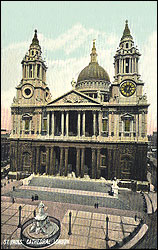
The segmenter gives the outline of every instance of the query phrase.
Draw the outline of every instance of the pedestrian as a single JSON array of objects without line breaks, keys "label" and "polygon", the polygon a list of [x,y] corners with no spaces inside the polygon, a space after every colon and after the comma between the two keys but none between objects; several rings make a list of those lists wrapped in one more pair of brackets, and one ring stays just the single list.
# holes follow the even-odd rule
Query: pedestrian
[{"label": "pedestrian", "polygon": [[95,209],[96,207],[96,202],[94,205]]},{"label": "pedestrian", "polygon": [[12,203],[15,203],[15,200],[13,196],[12,199]]},{"label": "pedestrian", "polygon": [[135,215],[135,222],[137,219],[137,215]]},{"label": "pedestrian", "polygon": [[96,206],[98,210],[98,202],[96,205]]}]

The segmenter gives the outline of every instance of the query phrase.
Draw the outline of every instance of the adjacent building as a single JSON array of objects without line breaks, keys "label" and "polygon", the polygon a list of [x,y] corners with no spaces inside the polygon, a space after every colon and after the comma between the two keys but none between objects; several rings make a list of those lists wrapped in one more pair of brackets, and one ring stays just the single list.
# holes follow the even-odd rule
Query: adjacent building
[{"label": "adjacent building", "polygon": [[143,93],[144,82],[140,79],[139,68],[139,62],[140,54],[138,49],[134,44],[133,38],[130,31],[126,20],[125,28],[117,50],[114,56],[114,66],[115,70],[114,81],[111,82],[108,74],[104,68],[99,65],[95,41],[93,43],[89,64],[81,71],[76,82],[72,80],[72,90],[61,96],[53,100],[48,86],[46,83],[46,75],[47,67],[41,55],[42,53],[36,30],[28,52],[22,60],[22,79],[20,83],[16,88],[16,96],[11,107],[12,123],[12,132],[10,137],[11,171],[15,172],[40,173],[38,174],[57,175],[57,174],[66,176],[73,171],[77,177],[83,177],[87,175],[96,180],[102,176],[106,179],[110,179],[116,176],[119,179],[127,180],[131,179],[140,180],[146,180],[147,156],[147,148],[148,144],[147,131],[147,118],[148,108],[147,97]]}]

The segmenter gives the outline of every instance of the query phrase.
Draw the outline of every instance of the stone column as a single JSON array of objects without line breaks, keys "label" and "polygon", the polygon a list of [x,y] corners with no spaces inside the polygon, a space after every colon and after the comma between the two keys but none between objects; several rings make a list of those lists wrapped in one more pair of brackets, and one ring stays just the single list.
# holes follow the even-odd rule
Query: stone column
[{"label": "stone column", "polygon": [[79,177],[80,171],[80,148],[76,148],[77,153],[76,156],[76,177]]},{"label": "stone column", "polygon": [[78,136],[80,139],[80,128],[81,114],[79,110],[78,115]]},{"label": "stone column", "polygon": [[96,136],[96,130],[97,132],[96,125],[96,111],[94,111],[93,114],[93,135]]},{"label": "stone column", "polygon": [[95,150],[96,149],[92,148],[92,178],[95,179],[96,177],[96,171],[95,166],[96,168],[95,159]]},{"label": "stone column", "polygon": [[62,110],[61,117],[61,135],[64,136],[64,112]]},{"label": "stone column", "polygon": [[142,113],[140,113],[139,116],[139,136],[142,136]]},{"label": "stone column", "polygon": [[83,135],[82,133],[83,137],[85,137],[85,111],[83,111],[83,115],[82,119],[83,117],[82,122],[82,131]]},{"label": "stone column", "polygon": [[136,58],[136,68],[138,74],[138,62]]},{"label": "stone column", "polygon": [[70,149],[66,148],[65,149],[65,166],[64,175],[67,176],[68,166],[68,150]]},{"label": "stone column", "polygon": [[124,121],[122,119],[122,132],[121,136],[124,136]]},{"label": "stone column", "polygon": [[51,147],[50,152],[50,163],[49,174],[52,175],[53,175],[54,171],[54,166],[55,168],[54,163],[54,147]]},{"label": "stone column", "polygon": [[115,115],[114,124],[114,135],[117,137],[119,137],[119,115],[117,114]]},{"label": "stone column", "polygon": [[134,63],[135,67],[135,72],[137,72],[137,61],[136,60],[137,60],[135,56],[135,64]]},{"label": "stone column", "polygon": [[37,78],[37,63],[35,66],[35,78]]},{"label": "stone column", "polygon": [[129,57],[129,73],[131,73],[131,61]]},{"label": "stone column", "polygon": [[40,77],[39,77],[42,81],[42,66],[40,64]]},{"label": "stone column", "polygon": [[51,119],[52,127],[51,125],[52,129],[52,137],[54,137],[54,111],[52,111],[52,121]]},{"label": "stone column", "polygon": [[67,110],[66,115],[66,137],[68,137],[69,131],[69,112]]},{"label": "stone column", "polygon": [[97,174],[96,178],[99,179],[101,174],[101,172],[99,168],[100,168],[100,149],[97,149]]},{"label": "stone column", "polygon": [[133,137],[133,120],[131,120],[131,137]]},{"label": "stone column", "polygon": [[101,136],[102,128],[102,112],[100,110],[98,113],[99,127],[99,136]]},{"label": "stone column", "polygon": [[64,148],[60,147],[60,164],[59,168],[60,176],[63,175],[63,149]]},{"label": "stone column", "polygon": [[36,174],[39,173],[39,167],[40,169],[39,163],[40,161],[39,160],[40,156],[39,158],[40,149],[37,145],[36,150]]},{"label": "stone column", "polygon": [[42,128],[42,113],[39,113],[39,134],[41,134]]},{"label": "stone column", "polygon": [[111,135],[111,130],[112,120],[112,116],[114,116],[114,114],[113,113],[109,113],[109,121],[108,122],[109,126],[108,133],[110,137]]},{"label": "stone column", "polygon": [[85,148],[82,148],[81,151],[81,175],[82,179],[84,176],[84,172],[85,158]]},{"label": "stone column", "polygon": [[49,127],[50,115],[48,111],[47,116],[47,134],[49,137]]},{"label": "stone column", "polygon": [[46,175],[50,174],[49,173],[49,147],[47,147],[46,150]]},{"label": "stone column", "polygon": [[20,137],[20,125],[21,119],[21,115],[18,115],[18,134]]},{"label": "stone column", "polygon": [[122,74],[122,58],[120,58],[119,63],[119,73]]},{"label": "stone column", "polygon": [[126,59],[124,59],[124,73],[126,73]]}]

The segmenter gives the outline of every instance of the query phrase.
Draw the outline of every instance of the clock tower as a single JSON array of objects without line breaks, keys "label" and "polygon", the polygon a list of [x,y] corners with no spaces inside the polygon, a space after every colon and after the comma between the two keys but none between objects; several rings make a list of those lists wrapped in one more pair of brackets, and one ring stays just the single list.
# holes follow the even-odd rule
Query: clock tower
[{"label": "clock tower", "polygon": [[119,103],[131,103],[135,104],[139,101],[142,96],[142,89],[144,85],[144,83],[140,79],[140,75],[138,70],[138,66],[139,58],[141,55],[138,50],[137,46],[134,46],[134,42],[128,26],[128,21],[126,20],[125,28],[118,48],[114,57],[114,64],[115,72],[114,81],[112,85],[112,96],[113,98],[117,98],[119,99]]},{"label": "clock tower", "polygon": [[17,94],[16,98],[14,98],[13,102],[13,106],[19,105],[21,106],[25,105],[29,106],[36,105],[41,105],[46,104],[49,100],[50,102],[51,95],[46,83],[46,73],[47,67],[44,60],[42,59],[41,54],[42,54],[41,47],[39,44],[39,41],[37,37],[37,30],[35,30],[35,33],[31,44],[28,52],[23,59],[21,63],[22,65],[22,79],[20,83],[16,88],[17,90]]},{"label": "clock tower", "polygon": [[16,88],[17,92],[16,93],[16,97],[14,97],[13,102],[11,107],[12,121],[12,132],[11,136],[14,138],[29,137],[33,138],[41,133],[41,126],[42,122],[41,122],[43,115],[43,111],[47,103],[51,101],[51,94],[49,89],[46,83],[46,73],[47,67],[44,60],[43,60],[41,55],[42,53],[41,48],[37,35],[37,30],[35,30],[35,33],[28,51],[21,62],[22,66],[22,79],[20,83]]}]

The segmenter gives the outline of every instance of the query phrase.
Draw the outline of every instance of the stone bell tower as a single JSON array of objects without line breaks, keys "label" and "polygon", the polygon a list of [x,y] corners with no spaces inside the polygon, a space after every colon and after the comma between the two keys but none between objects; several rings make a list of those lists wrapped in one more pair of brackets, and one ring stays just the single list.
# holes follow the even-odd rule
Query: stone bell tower
[{"label": "stone bell tower", "polygon": [[42,54],[41,47],[39,44],[39,41],[37,37],[37,30],[35,30],[35,33],[31,44],[28,52],[23,59],[21,63],[22,65],[22,79],[20,84],[16,87],[17,91],[17,96],[13,101],[13,106],[19,105],[21,106],[26,105],[30,106],[35,105],[41,105],[46,104],[49,100],[50,102],[51,95],[46,83],[46,73],[47,67],[44,60],[42,59],[41,54]]},{"label": "stone bell tower", "polygon": [[136,104],[142,96],[143,94],[143,88],[144,84],[141,79],[140,81],[140,76],[138,67],[139,59],[141,55],[138,50],[137,46],[134,46],[134,42],[128,26],[128,22],[126,19],[125,29],[124,29],[122,37],[119,44],[119,48],[118,48],[114,57],[114,64],[115,72],[114,81],[112,85],[112,96],[113,98],[117,98],[119,99],[119,103],[131,103]]}]

